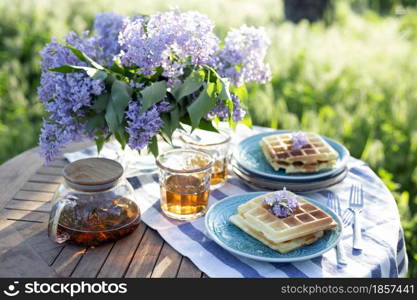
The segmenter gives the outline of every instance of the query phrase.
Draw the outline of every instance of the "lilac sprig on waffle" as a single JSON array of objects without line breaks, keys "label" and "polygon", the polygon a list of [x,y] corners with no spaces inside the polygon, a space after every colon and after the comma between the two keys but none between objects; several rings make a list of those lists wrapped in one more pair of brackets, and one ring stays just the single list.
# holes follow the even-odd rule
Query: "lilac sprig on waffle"
[{"label": "lilac sprig on waffle", "polygon": [[307,145],[308,145],[308,140],[305,134],[306,133],[299,131],[301,132],[297,132],[292,135],[292,149],[294,150],[298,150],[302,148]]},{"label": "lilac sprig on waffle", "polygon": [[280,218],[285,218],[291,215],[295,212],[299,205],[297,199],[288,194],[284,186],[283,190],[275,192],[264,199],[264,204],[270,207],[271,212],[276,216]]},{"label": "lilac sprig on waffle", "polygon": [[266,136],[261,139],[260,146],[267,160],[273,169],[277,171],[283,169],[287,174],[302,173],[312,173],[332,169],[336,163],[339,154],[320,136],[314,133],[303,132],[301,133],[279,133]]}]

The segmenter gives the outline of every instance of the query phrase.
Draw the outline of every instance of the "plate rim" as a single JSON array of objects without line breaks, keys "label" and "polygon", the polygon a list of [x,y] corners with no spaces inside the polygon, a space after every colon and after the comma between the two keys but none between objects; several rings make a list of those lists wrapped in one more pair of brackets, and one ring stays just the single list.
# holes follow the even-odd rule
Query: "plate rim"
[{"label": "plate rim", "polygon": [[[269,180],[264,178],[258,179],[252,178],[252,179],[246,178],[249,175],[242,174],[240,170],[235,166],[232,166],[232,171],[238,178],[246,183],[251,185],[259,189],[274,190],[280,189],[284,186],[286,186],[292,191],[296,193],[304,193],[315,192],[327,189],[342,182],[346,178],[349,170],[345,169],[340,173],[333,177],[325,178],[321,181],[307,182],[296,182],[276,181],[266,182]],[[265,180],[263,183],[259,182],[254,182],[253,180]],[[305,186],[308,185],[308,188],[300,188],[301,186]],[[309,185],[313,183],[316,185]],[[330,178],[332,180],[330,183]]]},{"label": "plate rim", "polygon": [[[317,180],[321,178],[331,176],[335,173],[341,172],[341,170],[347,166],[347,162],[350,156],[349,150],[342,144],[331,138],[321,135],[319,136],[324,139],[338,145],[343,151],[346,155],[341,159],[338,167],[330,170],[320,172],[301,174],[296,174],[297,176],[292,175],[294,174],[285,174],[285,175],[265,173],[256,169],[249,169],[241,163],[237,158],[240,158],[239,150],[244,142],[255,137],[260,136],[267,136],[272,135],[278,133],[286,133],[295,132],[295,130],[273,130],[275,131],[262,132],[248,137],[240,141],[236,146],[233,152],[233,158],[239,166],[248,172],[273,180],[285,180],[291,182],[301,182],[311,180]],[[335,148],[331,145],[330,145],[333,149]]]},{"label": "plate rim", "polygon": [[[249,198],[248,201],[254,197],[270,192],[266,191],[262,191],[260,192],[253,192],[241,194],[232,195],[218,201],[211,206],[207,212],[205,218],[205,228],[211,239],[218,245],[224,249],[232,253],[241,257],[249,258],[254,260],[267,262],[274,263],[284,263],[302,261],[308,260],[319,256],[325,253],[334,248],[341,239],[343,234],[343,230],[342,221],[339,216],[335,213],[329,208],[317,201],[308,196],[300,195],[299,196],[307,199],[307,201],[312,201],[313,205],[317,205],[322,209],[324,207],[331,212],[331,215],[335,220],[338,224],[339,230],[339,234],[335,240],[327,247],[315,253],[309,255],[290,258],[273,258],[263,257],[245,253],[228,246],[224,243],[211,231],[208,223],[209,221],[209,216],[217,205],[234,197],[251,194],[253,197]],[[242,231],[243,234],[247,234],[246,232]]]}]

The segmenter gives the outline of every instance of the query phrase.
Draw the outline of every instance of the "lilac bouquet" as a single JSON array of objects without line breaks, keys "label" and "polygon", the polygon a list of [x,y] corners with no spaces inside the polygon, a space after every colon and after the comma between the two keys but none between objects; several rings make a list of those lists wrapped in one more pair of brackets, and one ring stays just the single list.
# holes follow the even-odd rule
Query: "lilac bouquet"
[{"label": "lilac bouquet", "polygon": [[139,151],[147,147],[153,155],[158,155],[157,134],[170,143],[174,131],[184,125],[207,130],[217,130],[212,122],[227,121],[233,126],[238,122],[250,120],[245,113],[246,83],[251,82],[265,83],[270,77],[269,66],[264,62],[267,49],[270,43],[263,29],[245,26],[230,31],[222,44],[213,31],[214,25],[206,16],[196,12],[184,12],[174,9],[169,11],[148,16],[123,17],[113,13],[103,13],[96,16],[92,34],[86,32],[80,35],[72,32],[67,35],[63,44],[54,39],[41,51],[41,82],[38,93],[46,112],[40,136],[40,147],[47,163],[51,161],[66,144],[87,137],[94,138],[99,151],[112,136],[124,147],[128,146]]}]

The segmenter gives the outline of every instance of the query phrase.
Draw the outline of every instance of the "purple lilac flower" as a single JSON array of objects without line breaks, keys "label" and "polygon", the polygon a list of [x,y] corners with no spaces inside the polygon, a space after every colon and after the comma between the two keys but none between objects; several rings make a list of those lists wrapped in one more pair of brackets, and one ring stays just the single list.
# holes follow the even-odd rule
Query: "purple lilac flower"
[{"label": "purple lilac flower", "polygon": [[284,218],[289,216],[295,212],[299,205],[299,204],[296,198],[291,196],[287,191],[285,187],[280,191],[275,192],[264,199],[264,204],[270,207],[271,210],[274,215],[280,218]]},{"label": "purple lilac flower", "polygon": [[297,132],[292,135],[292,149],[297,150],[301,149],[303,147],[308,144],[308,141],[306,136],[305,133],[301,132]]},{"label": "purple lilac flower", "polygon": [[264,62],[268,46],[270,45],[270,41],[263,28],[249,27],[245,25],[237,29],[233,29],[226,35],[224,48],[219,52],[215,65],[218,69],[219,74],[224,77],[230,78],[234,85],[239,86],[252,81],[263,83],[270,80],[271,72],[268,64]]},{"label": "purple lilac flower", "polygon": [[232,118],[234,122],[237,122],[242,121],[246,113],[245,109],[243,107],[240,103],[240,98],[236,95],[232,93],[231,95],[234,107],[233,105],[233,107]]},{"label": "purple lilac flower", "polygon": [[107,65],[111,65],[114,59],[119,53],[121,49],[118,40],[118,35],[122,28],[123,22],[124,17],[114,13],[110,12],[101,13],[96,16],[94,21],[95,39],[97,44],[102,51],[100,60],[102,64]]},{"label": "purple lilac flower", "polygon": [[60,153],[62,146],[72,141],[80,141],[83,136],[79,133],[85,131],[85,124],[74,122],[68,123],[64,126],[58,123],[49,121],[44,119],[39,140],[39,144],[41,148],[41,152],[45,158],[45,160],[47,163],[53,160]]},{"label": "purple lilac flower", "polygon": [[[51,161],[65,144],[80,139],[85,131],[85,125],[80,123],[79,119],[85,116],[86,108],[91,106],[95,95],[101,94],[104,89],[104,84],[98,80],[93,80],[83,72],[79,72],[63,74],[63,73],[49,71],[48,69],[68,64],[82,66],[86,65],[78,59],[72,52],[53,39],[41,52],[42,61],[41,64],[41,84],[38,90],[39,99],[43,104],[46,112],[48,112],[48,120],[44,120],[44,125],[42,129],[39,142],[42,152],[45,157],[47,163]],[[88,56],[94,54],[91,40],[80,37],[74,33],[70,33],[66,38],[66,42],[76,48],[86,52]]]},{"label": "purple lilac flower", "polygon": [[144,85],[143,83],[135,82],[134,80],[130,80],[129,84],[130,86],[130,87],[134,88],[141,89],[145,86]]},{"label": "purple lilac flower", "polygon": [[167,101],[162,101],[158,103],[153,105],[149,110],[143,113],[140,113],[141,106],[138,101],[131,101],[129,104],[127,114],[126,112],[128,126],[125,128],[129,135],[129,139],[128,144],[131,148],[136,150],[140,150],[146,147],[149,143],[152,137],[154,137],[159,131],[163,125],[163,122],[160,116],[161,113],[168,111],[170,105]]},{"label": "purple lilac flower", "polygon": [[[71,30],[65,37],[65,42],[81,51],[91,58],[95,59],[95,60],[100,62],[100,59],[102,55],[102,51],[99,47],[95,36],[89,36],[89,31],[85,31],[79,35]],[[80,65],[81,61],[77,60],[77,64]],[[83,65],[87,65],[84,62]]]},{"label": "purple lilac flower", "polygon": [[190,63],[194,65],[203,64],[208,64],[212,62],[212,58],[219,48],[219,40],[213,32],[214,25],[206,16],[196,12],[181,12],[178,10],[174,9],[167,12],[157,14],[150,16],[148,20],[140,19],[134,19],[126,20],[122,30],[119,36],[119,43],[122,49],[120,56],[122,64],[126,66],[130,66],[134,65],[140,68],[142,73],[146,75],[153,74],[156,67],[161,66],[164,70],[163,75],[169,78],[172,82],[177,78],[183,74],[184,68]]},{"label": "purple lilac flower", "polygon": [[[226,104],[222,101],[218,99],[215,106],[206,117],[206,119],[212,119],[215,117],[217,117],[223,120],[228,118],[229,116],[229,109]],[[243,107],[240,103],[240,98],[236,95],[232,93],[231,96],[233,104],[232,121],[237,122],[242,121],[246,113],[245,109]]]}]

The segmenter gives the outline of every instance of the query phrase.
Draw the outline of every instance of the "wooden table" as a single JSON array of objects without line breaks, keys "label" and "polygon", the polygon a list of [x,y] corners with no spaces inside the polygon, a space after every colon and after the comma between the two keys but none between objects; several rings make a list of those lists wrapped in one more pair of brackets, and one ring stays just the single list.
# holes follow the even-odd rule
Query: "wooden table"
[{"label": "wooden table", "polygon": [[[136,277],[207,277],[187,258],[182,256],[165,242],[158,233],[142,223],[134,233],[116,242],[88,248],[69,244],[60,245],[50,241],[47,235],[47,227],[52,198],[55,191],[63,180],[62,173],[64,166],[68,163],[63,157],[59,157],[47,167],[43,166],[43,158],[38,155],[39,148],[33,148],[6,162],[0,166],[0,277]],[[70,152],[84,148],[91,145],[91,140],[76,144],[72,144],[64,150]]]}]

